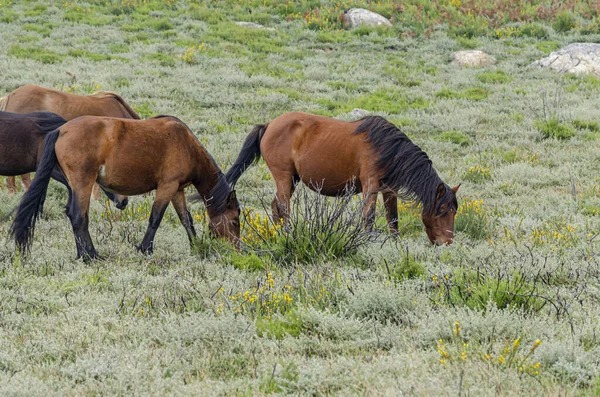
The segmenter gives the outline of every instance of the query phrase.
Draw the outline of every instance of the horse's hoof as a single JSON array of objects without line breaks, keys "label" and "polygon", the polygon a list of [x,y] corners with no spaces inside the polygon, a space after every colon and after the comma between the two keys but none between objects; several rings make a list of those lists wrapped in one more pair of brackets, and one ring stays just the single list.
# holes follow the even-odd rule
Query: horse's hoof
[{"label": "horse's hoof", "polygon": [[128,199],[126,199],[122,201],[115,204],[116,208],[120,210],[124,210],[127,207],[128,203]]},{"label": "horse's hoof", "polygon": [[95,261],[99,259],[99,257],[96,251],[92,251],[94,252],[88,253],[78,254],[77,259],[78,259],[82,258],[85,263],[89,263]]},{"label": "horse's hoof", "polygon": [[152,246],[148,247],[144,247],[141,245],[139,245],[136,247],[138,251],[145,255],[150,255],[153,253],[153,249]]}]

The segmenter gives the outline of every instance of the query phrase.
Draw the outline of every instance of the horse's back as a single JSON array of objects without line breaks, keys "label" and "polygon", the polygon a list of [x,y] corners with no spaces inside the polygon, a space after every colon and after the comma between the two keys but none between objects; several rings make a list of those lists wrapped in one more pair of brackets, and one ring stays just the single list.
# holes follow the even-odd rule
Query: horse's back
[{"label": "horse's back", "polygon": [[349,122],[301,112],[291,112],[283,115],[270,122],[261,142],[261,152],[271,171],[276,173],[283,170],[282,174],[290,174],[299,176],[310,188],[318,187],[324,195],[337,195],[344,188],[346,184],[367,174],[374,174],[372,167],[373,150],[363,137],[354,133],[358,124],[354,122]]},{"label": "horse's back", "polygon": [[60,129],[61,134],[56,146],[57,156],[62,167],[67,169],[67,173],[75,173],[87,168],[98,174],[98,182],[112,191],[128,195],[137,195],[153,190],[162,179],[183,180],[190,175],[195,164],[190,132],[185,125],[178,120],[170,117],[145,120],[89,116],[83,116],[69,122]]},{"label": "horse's back", "polygon": [[129,118],[139,119],[139,117],[124,101],[121,97],[114,93],[110,92],[104,92],[94,95],[80,95],[56,90],[32,84],[27,84],[10,93],[6,105],[6,111],[18,113],[28,113],[36,111],[49,111],[55,113],[68,120],[87,115]]}]

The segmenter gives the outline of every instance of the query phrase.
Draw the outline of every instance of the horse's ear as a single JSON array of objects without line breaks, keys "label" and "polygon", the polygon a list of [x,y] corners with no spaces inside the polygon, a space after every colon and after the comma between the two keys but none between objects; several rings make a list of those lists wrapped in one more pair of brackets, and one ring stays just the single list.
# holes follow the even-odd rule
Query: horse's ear
[{"label": "horse's ear", "polygon": [[438,185],[436,196],[436,200],[438,200],[446,193],[446,189],[444,184],[442,183]]},{"label": "horse's ear", "polygon": [[458,184],[458,185],[452,188],[452,190],[455,192],[453,193],[457,193],[461,185],[462,184]]},{"label": "horse's ear", "polygon": [[229,208],[237,208],[238,204],[238,203],[235,190],[232,190],[229,195],[227,199],[227,204]]}]

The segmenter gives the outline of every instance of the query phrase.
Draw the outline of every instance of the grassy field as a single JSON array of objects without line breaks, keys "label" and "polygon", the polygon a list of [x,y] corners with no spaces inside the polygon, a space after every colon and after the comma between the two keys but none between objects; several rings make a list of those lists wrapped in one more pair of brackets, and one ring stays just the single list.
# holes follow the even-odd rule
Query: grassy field
[{"label": "grassy field", "polygon": [[[145,257],[134,250],[145,230],[152,197],[135,197],[124,213],[101,201],[92,204],[91,233],[103,260],[87,264],[77,260],[70,225],[64,213],[66,190],[52,182],[44,217],[39,223],[30,257],[19,257],[10,239],[0,246],[0,395],[261,395],[283,393],[318,395],[600,395],[600,277],[598,243],[600,228],[600,106],[600,78],[561,75],[529,67],[530,63],[573,41],[600,41],[597,7],[593,2],[576,3],[444,0],[295,2],[232,0],[202,2],[165,0],[0,2],[0,97],[28,82],[82,94],[106,89],[118,92],[144,117],[170,113],[187,122],[224,170],[231,164],[252,125],[295,109],[350,120],[349,111],[358,107],[389,118],[428,153],[442,178],[452,186],[461,182],[455,244],[433,248],[426,239],[418,208],[400,204],[401,237],[387,237],[382,206],[378,207],[378,236],[362,236],[352,215],[360,200],[318,202],[332,218],[336,206],[347,206],[333,240],[302,222],[320,215],[301,211],[318,207],[314,193],[299,191],[292,240],[265,216],[276,188],[263,161],[241,177],[237,193],[247,215],[243,223],[245,250],[239,253],[203,238],[192,251],[172,208],[158,231],[153,256]],[[340,13],[359,4],[393,19],[394,28],[341,30]],[[494,68],[458,68],[450,63],[450,53],[462,49],[481,49],[498,58]],[[0,188],[0,215],[7,214],[20,200]],[[234,21],[255,21],[270,29],[254,30],[236,25]],[[191,204],[197,226],[203,223],[204,207]],[[8,236],[9,221],[0,221],[0,236]]]}]

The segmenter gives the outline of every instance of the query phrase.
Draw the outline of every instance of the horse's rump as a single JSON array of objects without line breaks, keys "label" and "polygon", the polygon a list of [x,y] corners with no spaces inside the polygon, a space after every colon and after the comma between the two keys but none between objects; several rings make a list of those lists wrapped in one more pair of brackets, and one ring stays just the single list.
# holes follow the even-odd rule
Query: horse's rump
[{"label": "horse's rump", "polygon": [[128,112],[132,119],[141,119],[139,115],[133,109],[120,95],[114,92],[110,91],[97,91],[89,96],[100,98],[112,98],[117,100],[125,109]]}]

